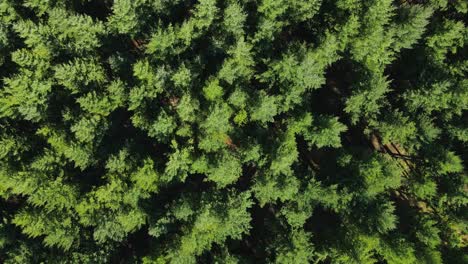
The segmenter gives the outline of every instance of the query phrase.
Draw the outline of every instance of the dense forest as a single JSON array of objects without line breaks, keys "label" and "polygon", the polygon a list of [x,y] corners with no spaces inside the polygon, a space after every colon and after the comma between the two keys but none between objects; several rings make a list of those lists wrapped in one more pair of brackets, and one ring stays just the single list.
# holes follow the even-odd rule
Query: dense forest
[{"label": "dense forest", "polygon": [[0,0],[0,263],[155,263],[228,263],[344,263],[368,264],[373,263],[468,263],[468,99],[468,0]]}]

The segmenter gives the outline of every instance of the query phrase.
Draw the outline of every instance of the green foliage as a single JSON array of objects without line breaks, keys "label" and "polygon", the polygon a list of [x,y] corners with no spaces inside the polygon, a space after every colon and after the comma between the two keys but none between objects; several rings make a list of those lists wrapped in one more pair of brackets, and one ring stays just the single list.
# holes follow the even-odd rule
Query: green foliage
[{"label": "green foliage", "polygon": [[224,62],[222,67],[219,73],[219,77],[227,82],[227,83],[232,84],[235,80],[240,79],[250,79],[253,74],[254,61],[252,57],[251,52],[252,46],[246,42],[242,37],[237,43],[233,51],[228,51],[228,53],[231,57]]},{"label": "green foliage", "polygon": [[44,236],[43,242],[47,246],[55,246],[59,248],[67,250],[78,240],[79,230],[71,217],[61,213],[57,212],[46,214],[40,210],[34,209],[26,211],[20,211],[13,220],[14,224],[22,228],[22,232],[32,238],[40,236]]},{"label": "green foliage", "polygon": [[224,104],[219,104],[212,107],[210,112],[206,119],[201,122],[200,127],[202,130],[199,146],[202,149],[209,152],[215,151],[224,147],[229,136],[229,133],[232,129],[232,125],[230,122],[230,118],[232,114],[232,110],[227,104],[223,103]]},{"label": "green foliage", "polygon": [[389,83],[385,77],[380,75],[373,75],[370,78],[360,82],[353,92],[353,94],[347,99],[346,104],[345,111],[351,115],[352,123],[356,123],[359,119],[374,120],[379,113],[382,106],[382,102],[385,95],[389,90]]},{"label": "green foliage", "polygon": [[302,231],[293,231],[290,235],[289,241],[285,245],[277,246],[277,255],[275,263],[308,263],[312,261],[314,254],[313,249],[313,245],[310,241],[310,235],[305,232],[301,230]]},{"label": "green foliage", "polygon": [[232,33],[234,36],[238,37],[243,35],[244,33],[244,28],[247,17],[247,15],[244,11],[242,6],[238,3],[234,1],[234,2],[229,3],[229,4],[224,11],[224,26],[228,32]]},{"label": "green foliage", "polygon": [[44,117],[47,106],[47,101],[49,93],[52,89],[52,83],[48,80],[42,80],[32,79],[32,72],[26,70],[25,72],[4,80],[5,85],[1,92],[2,96],[0,100],[2,105],[0,109],[0,117],[14,117],[18,115],[27,120],[38,121]]},{"label": "green foliage", "polygon": [[179,26],[173,26],[171,25],[166,29],[159,28],[153,35],[147,46],[147,52],[158,58],[163,58],[169,55],[174,55],[179,54],[189,48],[192,41],[201,36],[209,27],[215,18],[217,12],[216,1],[214,0],[201,0],[199,4],[197,4],[193,11],[193,17],[185,21]]},{"label": "green foliage", "polygon": [[141,17],[144,13],[144,8],[148,7],[144,5],[146,1],[140,1],[116,0],[112,6],[112,14],[109,18],[108,24],[110,28],[122,34],[126,33],[131,35],[135,35],[140,26]]},{"label": "green foliage", "polygon": [[199,205],[194,205],[192,200],[183,199],[178,201],[178,203],[172,206],[164,222],[170,222],[171,217],[183,222],[183,228],[180,236],[176,237],[176,241],[173,241],[173,247],[164,249],[164,252],[154,252],[158,255],[152,257],[152,263],[157,263],[167,261],[174,263],[196,263],[195,257],[210,249],[215,245],[223,244],[226,239],[241,239],[242,235],[248,232],[251,218],[247,210],[253,205],[249,193],[236,193],[229,191],[222,195],[216,192],[210,195],[202,195],[199,199]]},{"label": "green foliage", "polygon": [[428,19],[432,14],[433,10],[430,8],[418,5],[412,5],[410,6],[405,6],[402,13],[403,19],[403,23],[396,25],[397,33],[396,40],[394,43],[394,50],[407,49],[412,47],[421,37],[424,32],[427,25],[429,21]]},{"label": "green foliage", "polygon": [[217,158],[214,165],[210,166],[207,172],[207,178],[208,180],[216,182],[219,187],[223,187],[236,181],[242,174],[242,165],[241,161],[237,157],[227,152],[223,154],[222,153],[221,157]]},{"label": "green foliage", "polygon": [[408,142],[413,141],[416,134],[416,126],[410,122],[408,117],[403,116],[401,112],[394,112],[385,117],[382,121],[375,125],[380,132],[382,139],[382,143],[387,144],[393,142],[399,142],[400,144],[407,145]]},{"label": "green foliage", "polygon": [[0,263],[394,263],[467,263],[467,157],[468,65],[466,17],[468,6],[464,0],[395,1],[391,0],[197,0],[0,0]]},{"label": "green foliage", "polygon": [[90,60],[78,59],[68,63],[56,66],[54,75],[56,80],[59,85],[61,85],[67,89],[69,89],[72,94],[81,92],[83,88],[87,86],[92,84],[99,85],[105,82],[106,78],[105,75],[104,70],[96,61]]},{"label": "green foliage", "polygon": [[216,79],[211,81],[203,88],[203,92],[206,99],[210,101],[215,101],[223,96],[223,89],[219,84],[219,80]]},{"label": "green foliage", "polygon": [[259,121],[264,124],[268,122],[273,122],[275,117],[278,112],[278,101],[276,97],[267,95],[265,94],[260,94],[260,99],[254,106],[251,110],[251,114],[250,114],[252,122],[253,121]]},{"label": "green foliage", "polygon": [[340,133],[346,132],[347,127],[338,121],[338,118],[333,118],[322,116],[320,116],[312,127],[303,133],[305,138],[309,144],[317,146],[318,148],[327,147],[332,147],[337,148],[341,146]]}]

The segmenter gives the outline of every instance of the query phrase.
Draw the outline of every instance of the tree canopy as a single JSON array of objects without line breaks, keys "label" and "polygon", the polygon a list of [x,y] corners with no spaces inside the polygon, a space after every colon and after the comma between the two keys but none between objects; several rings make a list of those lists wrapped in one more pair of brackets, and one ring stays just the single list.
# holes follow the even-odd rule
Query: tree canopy
[{"label": "tree canopy", "polygon": [[0,0],[0,263],[183,263],[359,263],[468,263],[468,174],[468,1],[462,0],[63,0]]}]

